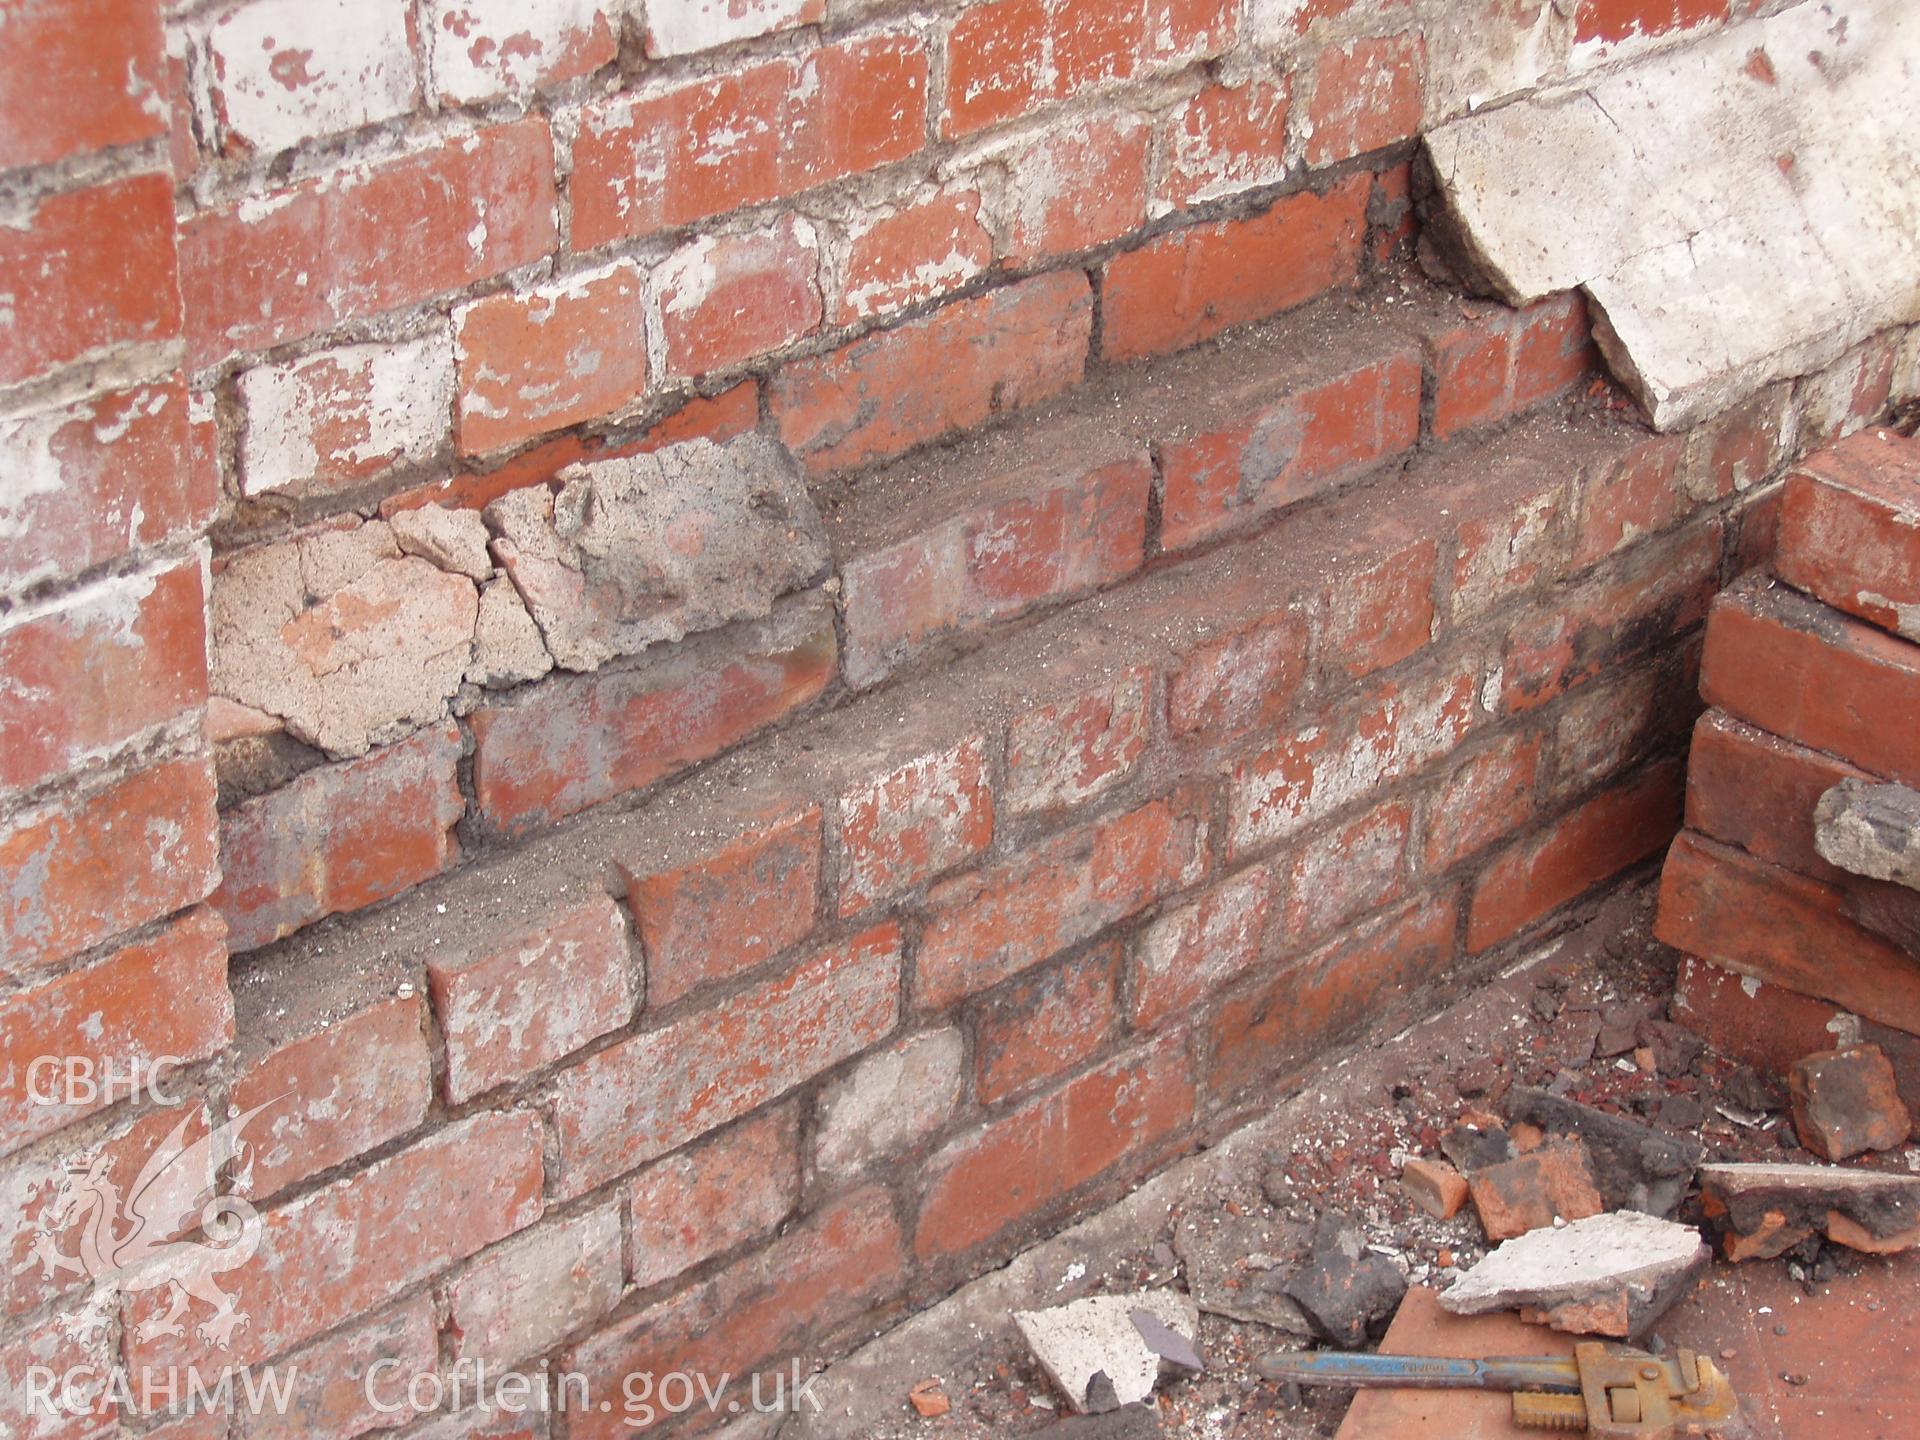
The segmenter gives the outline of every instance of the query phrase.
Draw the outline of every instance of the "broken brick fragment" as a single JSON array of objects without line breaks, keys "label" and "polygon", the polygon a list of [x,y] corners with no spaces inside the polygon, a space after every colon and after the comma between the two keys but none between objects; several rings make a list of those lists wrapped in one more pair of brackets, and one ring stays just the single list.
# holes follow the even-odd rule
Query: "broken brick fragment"
[{"label": "broken brick fragment", "polygon": [[1489,1240],[1503,1241],[1552,1224],[1557,1219],[1574,1220],[1598,1215],[1607,1209],[1595,1184],[1586,1148],[1576,1137],[1552,1139],[1535,1150],[1514,1159],[1476,1171],[1469,1180],[1471,1197]]},{"label": "broken brick fragment", "polygon": [[1920,1176],[1815,1165],[1769,1164],[1707,1164],[1699,1172],[1702,1211],[1723,1233],[1723,1251],[1729,1261],[1775,1258],[1818,1232],[1842,1246],[1869,1253],[1888,1254],[1920,1245]]},{"label": "broken brick fragment", "polygon": [[1449,1219],[1458,1213],[1468,1198],[1469,1188],[1467,1181],[1454,1167],[1442,1161],[1416,1157],[1408,1160],[1401,1171],[1401,1183],[1417,1204],[1435,1218]]},{"label": "broken brick fragment", "polygon": [[1892,1066],[1878,1046],[1858,1045],[1806,1056],[1795,1065],[1788,1078],[1793,1121],[1802,1144],[1813,1153],[1835,1162],[1872,1150],[1887,1150],[1905,1142],[1911,1132],[1911,1117],[1899,1094]]}]

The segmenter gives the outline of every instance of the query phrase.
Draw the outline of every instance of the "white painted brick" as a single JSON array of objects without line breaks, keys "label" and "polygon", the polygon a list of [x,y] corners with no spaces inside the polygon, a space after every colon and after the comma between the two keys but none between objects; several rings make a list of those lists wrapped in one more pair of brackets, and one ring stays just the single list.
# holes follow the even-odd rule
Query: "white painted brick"
[{"label": "white painted brick", "polygon": [[215,23],[209,37],[214,101],[228,136],[258,150],[271,152],[402,114],[413,107],[418,87],[407,0],[256,0]]},{"label": "white painted brick", "polygon": [[242,490],[248,495],[285,490],[307,491],[348,486],[393,466],[426,461],[446,443],[450,434],[454,377],[451,337],[445,328],[413,341],[340,347],[284,363],[257,367],[240,375],[239,390],[245,418],[239,447]]},{"label": "white painted brick", "polygon": [[611,61],[616,54],[615,21],[603,0],[435,0],[432,12],[432,72],[435,89],[446,100],[465,104],[585,75]]},{"label": "white painted brick", "polygon": [[651,56],[666,56],[689,54],[820,20],[825,14],[824,0],[647,0],[645,7],[646,49]]}]

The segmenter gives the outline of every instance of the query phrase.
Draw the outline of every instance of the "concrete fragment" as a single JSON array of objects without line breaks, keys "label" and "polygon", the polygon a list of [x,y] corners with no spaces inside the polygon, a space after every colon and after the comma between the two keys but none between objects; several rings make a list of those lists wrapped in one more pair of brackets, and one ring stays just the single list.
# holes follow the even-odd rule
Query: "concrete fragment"
[{"label": "concrete fragment", "polygon": [[1817,1233],[1852,1249],[1885,1255],[1920,1244],[1920,1176],[1812,1165],[1766,1164],[1706,1164],[1699,1171],[1703,1213],[1723,1230],[1723,1250],[1730,1261],[1774,1258]]},{"label": "concrete fragment", "polygon": [[1663,1134],[1637,1122],[1528,1087],[1518,1087],[1508,1098],[1509,1119],[1534,1123],[1549,1134],[1576,1135],[1583,1141],[1605,1210],[1632,1209],[1655,1215],[1671,1215],[1686,1193],[1703,1149],[1697,1141]]},{"label": "concrete fragment", "polygon": [[1286,1294],[1300,1305],[1320,1336],[1330,1344],[1349,1349],[1363,1345],[1373,1324],[1389,1319],[1406,1291],[1406,1277],[1390,1259],[1368,1249],[1364,1232],[1344,1213],[1331,1209],[1321,1215],[1314,1232],[1308,1258],[1286,1285]]},{"label": "concrete fragment", "polygon": [[466,673],[467,680],[488,688],[504,688],[540,678],[551,670],[554,663],[530,614],[509,580],[498,576],[481,590],[476,621],[473,659]]},{"label": "concrete fragment", "polygon": [[1904,1143],[1911,1132],[1911,1118],[1900,1096],[1892,1064],[1877,1046],[1865,1044],[1808,1055],[1795,1064],[1788,1077],[1791,1113],[1796,1131],[1804,1147],[1828,1161],[1839,1161],[1873,1150],[1888,1150]]},{"label": "concrete fragment", "polygon": [[1198,1311],[1191,1300],[1175,1291],[1163,1290],[1091,1297],[1041,1311],[1015,1312],[1014,1320],[1046,1374],[1076,1411],[1087,1411],[1088,1384],[1096,1372],[1105,1372],[1122,1407],[1149,1398],[1161,1373],[1161,1361],[1133,1322],[1133,1312],[1142,1309],[1191,1342],[1198,1329]]},{"label": "concrete fragment", "polygon": [[1847,872],[1920,890],[1920,792],[1895,784],[1878,784],[1850,778],[1833,787],[1822,796],[1815,813],[1815,844],[1823,859]]},{"label": "concrete fragment", "polygon": [[474,583],[416,556],[402,555],[387,524],[378,521],[253,549],[235,557],[213,583],[210,603],[211,639],[210,686],[214,694],[281,718],[292,735],[337,757],[349,757],[442,718],[470,663],[479,601]]},{"label": "concrete fragment", "polygon": [[1498,1309],[1519,1309],[1523,1319],[1566,1332],[1629,1338],[1638,1336],[1686,1290],[1711,1258],[1711,1249],[1694,1229],[1634,1211],[1595,1215],[1560,1227],[1534,1231],[1500,1245],[1440,1297],[1442,1306],[1455,1314],[1479,1314]]},{"label": "concrete fragment", "polygon": [[1555,1223],[1597,1215],[1606,1208],[1592,1178],[1586,1151],[1577,1139],[1562,1137],[1546,1142],[1537,1149],[1502,1164],[1477,1170],[1469,1179],[1470,1195],[1489,1240],[1506,1240]]},{"label": "concrete fragment", "polygon": [[776,599],[807,584],[829,560],[824,530],[796,465],[781,445],[764,436],[748,434],[721,446],[699,439],[653,453],[577,465],[562,472],[558,493],[539,485],[512,492],[486,507],[485,520],[496,535],[492,551],[511,576],[560,667],[591,671],[609,660],[725,623],[767,615]]},{"label": "concrete fragment", "polygon": [[1612,366],[1661,430],[1681,428],[1753,394],[1772,380],[1819,371],[1871,334],[1920,318],[1920,238],[1910,178],[1920,166],[1920,90],[1910,78],[1920,52],[1920,12],[1907,0],[1856,0],[1838,26],[1827,7],[1797,6],[1579,82],[1460,119],[1424,136],[1423,170],[1434,184],[1426,237],[1460,275],[1515,305],[1578,286],[1589,291],[1599,342]]},{"label": "concrete fragment", "polygon": [[945,1029],[911,1036],[865,1058],[848,1074],[829,1086],[821,1098],[817,1161],[822,1173],[835,1176],[850,1175],[875,1159],[901,1151],[938,1128],[951,1113],[959,1095],[964,1045],[957,1029]]},{"label": "concrete fragment", "polygon": [[1469,1188],[1466,1179],[1452,1166],[1443,1162],[1414,1156],[1402,1168],[1401,1178],[1403,1186],[1415,1202],[1435,1218],[1449,1219],[1458,1213],[1468,1198]]},{"label": "concrete fragment", "polygon": [[388,522],[396,542],[403,553],[420,556],[440,568],[483,582],[491,578],[494,568],[488,551],[489,535],[478,512],[430,505],[396,512]]}]

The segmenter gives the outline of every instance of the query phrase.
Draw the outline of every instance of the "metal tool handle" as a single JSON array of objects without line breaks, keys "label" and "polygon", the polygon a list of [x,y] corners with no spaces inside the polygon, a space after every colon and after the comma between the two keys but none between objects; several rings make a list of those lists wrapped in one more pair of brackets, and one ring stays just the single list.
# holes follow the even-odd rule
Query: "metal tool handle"
[{"label": "metal tool handle", "polygon": [[1427,1389],[1473,1388],[1497,1391],[1533,1391],[1579,1393],[1579,1370],[1571,1360],[1523,1357],[1498,1357],[1486,1359],[1456,1359],[1360,1354],[1352,1355],[1324,1352],[1284,1353],[1267,1356],[1257,1367],[1269,1378],[1299,1383]]}]

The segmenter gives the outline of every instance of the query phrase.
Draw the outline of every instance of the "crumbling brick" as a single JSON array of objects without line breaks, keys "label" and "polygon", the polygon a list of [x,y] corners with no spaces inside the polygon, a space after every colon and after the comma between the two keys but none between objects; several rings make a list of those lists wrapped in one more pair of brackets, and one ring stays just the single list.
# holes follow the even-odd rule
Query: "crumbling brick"
[{"label": "crumbling brick", "polygon": [[1470,1192],[1480,1221],[1490,1241],[1502,1241],[1554,1223],[1556,1219],[1575,1220],[1601,1214],[1606,1208],[1592,1178],[1585,1147],[1575,1138],[1550,1140],[1537,1149],[1500,1164],[1476,1170],[1469,1178]]},{"label": "crumbling brick", "polygon": [[1899,1095],[1892,1067],[1878,1047],[1863,1045],[1812,1054],[1801,1059],[1788,1075],[1792,1119],[1802,1145],[1828,1161],[1841,1161],[1870,1150],[1888,1150],[1905,1143],[1912,1129],[1909,1114]]}]

